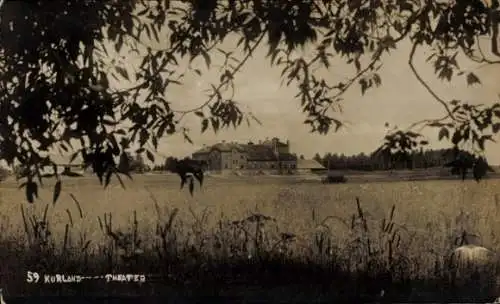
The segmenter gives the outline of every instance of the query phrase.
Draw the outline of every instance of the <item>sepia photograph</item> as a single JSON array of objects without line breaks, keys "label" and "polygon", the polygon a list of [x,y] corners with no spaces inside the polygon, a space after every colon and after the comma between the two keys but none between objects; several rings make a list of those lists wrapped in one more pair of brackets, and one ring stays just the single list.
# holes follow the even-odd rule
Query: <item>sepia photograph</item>
[{"label": "sepia photograph", "polygon": [[500,36],[500,0],[0,0],[0,275],[0,304],[36,303],[500,303]]}]

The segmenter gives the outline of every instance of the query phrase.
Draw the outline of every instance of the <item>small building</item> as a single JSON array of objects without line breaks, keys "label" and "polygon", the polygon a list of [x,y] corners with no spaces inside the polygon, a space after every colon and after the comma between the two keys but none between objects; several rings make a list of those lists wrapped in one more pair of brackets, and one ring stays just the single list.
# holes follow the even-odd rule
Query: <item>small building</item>
[{"label": "small building", "polygon": [[327,170],[324,166],[315,160],[311,159],[298,159],[297,162],[297,173],[305,174],[326,172]]}]

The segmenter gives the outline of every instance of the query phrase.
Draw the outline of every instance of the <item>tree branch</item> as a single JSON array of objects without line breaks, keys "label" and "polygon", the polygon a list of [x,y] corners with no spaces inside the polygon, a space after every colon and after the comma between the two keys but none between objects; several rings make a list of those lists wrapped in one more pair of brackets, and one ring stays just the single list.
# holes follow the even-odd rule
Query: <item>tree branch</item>
[{"label": "tree branch", "polygon": [[414,41],[412,48],[409,55],[408,63],[413,73],[417,79],[421,84],[438,102],[442,104],[448,114],[448,116],[454,119],[454,116],[448,105],[446,101],[439,97],[430,87],[423,79],[418,73],[413,63],[413,60],[416,49],[418,45],[418,41]]},{"label": "tree branch", "polygon": [[[194,108],[187,110],[173,110],[173,112],[181,114],[179,120],[187,114],[196,111],[200,110],[206,106],[217,96],[216,92],[217,92],[223,87],[228,84],[229,81],[231,81],[232,77],[226,77],[224,81],[220,82],[218,86],[214,90],[214,91],[204,103]],[[239,72],[239,71],[245,64],[252,55],[255,50],[260,44],[265,36],[266,32],[263,32],[252,47],[250,48],[248,52],[245,56],[233,70],[230,75],[233,76]]]},{"label": "tree branch", "polygon": [[339,92],[336,94],[332,96],[332,100],[336,99],[346,92],[353,84],[353,83],[366,73],[369,70],[374,69],[376,63],[380,58],[382,53],[381,52],[376,56],[372,59],[372,60],[365,68],[361,70],[344,85],[343,87],[339,88]]},{"label": "tree branch", "polygon": [[433,123],[438,123],[442,122],[450,117],[451,116],[447,115],[443,117],[438,119],[426,119],[415,122],[408,126],[406,130],[408,130],[408,131],[416,127],[416,126],[423,125],[418,131],[419,132],[420,132],[426,127]]}]

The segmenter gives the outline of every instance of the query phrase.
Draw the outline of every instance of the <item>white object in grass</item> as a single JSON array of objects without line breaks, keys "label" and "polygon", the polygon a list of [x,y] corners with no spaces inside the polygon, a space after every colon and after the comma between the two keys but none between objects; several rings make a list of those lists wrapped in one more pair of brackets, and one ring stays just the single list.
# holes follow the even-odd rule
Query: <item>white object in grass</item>
[{"label": "white object in grass", "polygon": [[0,304],[6,304],[6,303],[3,298],[3,294],[2,291],[3,291],[0,287]]}]

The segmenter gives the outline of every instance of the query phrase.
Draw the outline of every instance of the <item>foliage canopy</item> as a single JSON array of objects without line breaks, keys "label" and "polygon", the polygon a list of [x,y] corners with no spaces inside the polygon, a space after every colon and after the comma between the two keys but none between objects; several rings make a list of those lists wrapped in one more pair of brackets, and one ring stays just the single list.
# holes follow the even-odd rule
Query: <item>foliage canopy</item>
[{"label": "foliage canopy", "polygon": [[[378,72],[391,49],[396,49],[404,41],[411,41],[412,47],[408,55],[409,67],[418,81],[445,110],[446,116],[417,122],[407,130],[395,130],[388,134],[379,152],[389,153],[408,152],[426,143],[413,128],[420,125],[438,128],[439,138],[449,139],[453,146],[481,155],[487,142],[500,130],[500,104],[476,105],[460,100],[446,100],[437,95],[417,71],[413,63],[414,54],[423,46],[433,50],[428,60],[441,80],[449,81],[454,77],[465,77],[468,84],[481,84],[478,75],[460,69],[459,58],[463,56],[482,65],[499,65],[498,35],[499,1],[464,0],[448,1],[424,0],[323,0],[319,1],[237,0],[152,1],[148,0],[22,1],[4,1],[1,8],[0,83],[0,138],[2,146],[0,158],[12,165],[22,163],[29,168],[26,174],[28,188],[33,186],[35,176],[41,183],[40,166],[54,164],[47,151],[74,152],[83,156],[102,182],[107,184],[113,173],[127,174],[127,163],[118,166],[117,161],[133,143],[153,161],[158,139],[181,131],[189,142],[188,130],[179,127],[186,114],[199,116],[202,131],[238,126],[245,120],[253,119],[251,113],[244,113],[231,95],[234,79],[258,46],[267,45],[269,63],[282,71],[282,77],[286,85],[297,87],[297,96],[311,131],[323,134],[341,128],[342,95],[357,85],[363,94],[383,83]],[[219,81],[212,84],[212,90],[203,104],[188,111],[175,111],[167,94],[171,86],[182,85],[183,75],[176,72],[180,59],[202,57],[209,67],[215,49],[227,57]],[[126,48],[143,55],[141,68],[130,76],[123,62],[111,61],[106,47],[111,42],[117,52]],[[317,76],[317,68],[329,69],[332,58],[339,58],[352,65],[354,72],[348,81],[335,81]],[[108,77],[133,80],[137,85],[121,90],[110,89]],[[238,50],[224,50],[219,47],[228,36],[239,39]],[[313,47],[312,60],[302,57],[295,51],[306,45]],[[153,49],[148,41],[169,41],[166,49]],[[485,51],[484,40],[488,41],[489,57]]]}]

